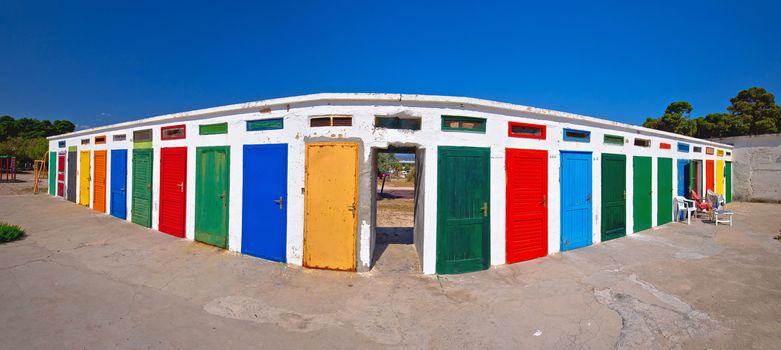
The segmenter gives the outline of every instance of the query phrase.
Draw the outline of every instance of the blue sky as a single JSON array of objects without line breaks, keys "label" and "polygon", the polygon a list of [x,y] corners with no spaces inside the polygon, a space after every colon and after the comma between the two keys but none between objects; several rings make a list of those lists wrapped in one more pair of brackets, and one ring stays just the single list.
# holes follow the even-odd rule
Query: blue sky
[{"label": "blue sky", "polygon": [[0,114],[46,119],[67,118],[80,125],[93,126],[218,105],[319,92],[391,92],[469,96],[585,114],[635,124],[661,113],[670,101],[690,100],[697,116],[725,110],[729,99],[742,89],[760,85],[781,96],[781,28],[778,24],[781,1],[653,1],[573,2],[545,1],[523,2],[330,1],[218,2],[115,2],[27,1],[5,0],[0,3]]}]

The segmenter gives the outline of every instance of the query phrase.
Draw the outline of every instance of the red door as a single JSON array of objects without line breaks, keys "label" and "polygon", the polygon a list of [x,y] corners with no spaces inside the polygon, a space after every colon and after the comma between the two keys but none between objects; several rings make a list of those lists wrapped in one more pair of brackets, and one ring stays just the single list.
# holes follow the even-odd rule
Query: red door
[{"label": "red door", "polygon": [[175,148],[161,148],[160,185],[160,190],[159,231],[179,237],[185,237],[186,180],[187,147],[179,147]]},{"label": "red door", "polygon": [[[712,160],[706,160],[706,190],[710,190],[713,191],[714,189],[714,161]],[[703,196],[707,194],[702,194]],[[701,197],[704,198],[706,197]]]},{"label": "red door", "polygon": [[541,257],[547,255],[548,246],[547,179],[547,151],[536,150],[506,149],[506,262],[511,263]]},{"label": "red door", "polygon": [[65,170],[65,154],[63,153],[58,154],[57,169],[57,196],[64,197]]}]

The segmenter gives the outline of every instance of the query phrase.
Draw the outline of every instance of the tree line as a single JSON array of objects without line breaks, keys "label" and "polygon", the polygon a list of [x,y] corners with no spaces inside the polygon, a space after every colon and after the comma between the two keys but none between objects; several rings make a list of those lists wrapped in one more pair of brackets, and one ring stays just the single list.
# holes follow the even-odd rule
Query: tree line
[{"label": "tree line", "polygon": [[25,118],[16,119],[10,116],[2,116],[0,119],[0,155],[9,155],[16,156],[19,166],[22,167],[36,159],[40,159],[44,156],[48,149],[48,142],[45,137],[71,132],[75,130],[75,126],[71,121],[65,120],[54,120],[54,121]]},{"label": "tree line", "polygon": [[774,95],[763,88],[753,87],[741,91],[731,99],[726,112],[708,114],[701,117],[691,118],[692,106],[688,101],[676,101],[669,104],[663,115],[658,118],[648,117],[642,126],[646,127],[704,139],[711,138],[778,133],[781,129],[781,107],[775,103]]}]

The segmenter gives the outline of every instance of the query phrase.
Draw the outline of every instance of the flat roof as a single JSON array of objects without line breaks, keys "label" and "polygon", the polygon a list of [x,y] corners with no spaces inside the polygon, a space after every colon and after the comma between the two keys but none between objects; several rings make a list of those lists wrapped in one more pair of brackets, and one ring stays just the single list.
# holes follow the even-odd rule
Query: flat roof
[{"label": "flat roof", "polygon": [[152,117],[76,131],[65,134],[50,136],[47,140],[56,140],[120,129],[160,123],[173,122],[184,119],[222,115],[250,110],[283,106],[292,108],[295,104],[312,103],[397,103],[403,106],[405,102],[420,104],[453,104],[458,108],[465,108],[472,107],[494,109],[500,111],[518,112],[540,117],[554,117],[579,122],[584,122],[600,126],[644,133],[646,135],[651,135],[727,148],[733,148],[730,145],[711,141],[609,120],[566,112],[475,98],[450,96],[409,94],[369,93],[320,93],[262,100],[201,109]]}]

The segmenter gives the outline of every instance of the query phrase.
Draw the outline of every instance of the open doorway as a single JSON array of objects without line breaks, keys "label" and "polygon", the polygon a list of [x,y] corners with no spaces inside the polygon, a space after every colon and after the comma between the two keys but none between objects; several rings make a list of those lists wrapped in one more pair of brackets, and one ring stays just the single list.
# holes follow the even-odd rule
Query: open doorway
[{"label": "open doorway", "polygon": [[422,253],[422,235],[416,227],[422,229],[422,215],[416,215],[417,211],[422,209],[420,180],[422,176],[419,169],[422,162],[423,151],[415,147],[390,147],[386,149],[372,149],[373,191],[372,205],[373,211],[373,227],[372,270],[380,272],[421,272],[420,257]]}]

